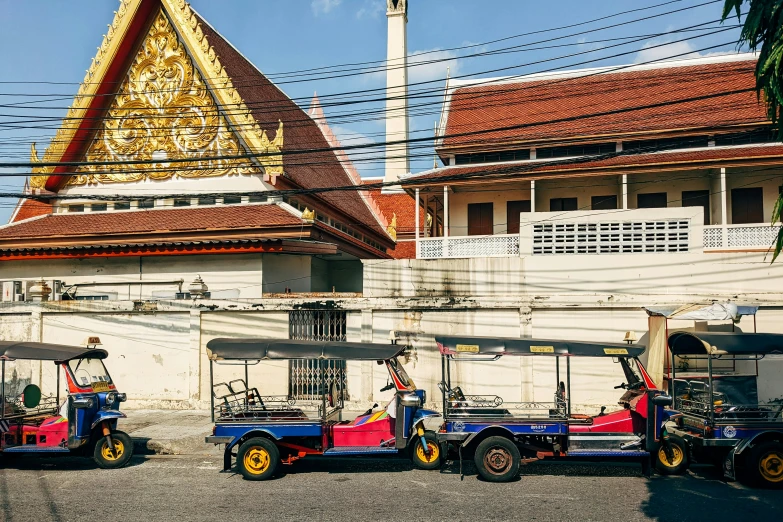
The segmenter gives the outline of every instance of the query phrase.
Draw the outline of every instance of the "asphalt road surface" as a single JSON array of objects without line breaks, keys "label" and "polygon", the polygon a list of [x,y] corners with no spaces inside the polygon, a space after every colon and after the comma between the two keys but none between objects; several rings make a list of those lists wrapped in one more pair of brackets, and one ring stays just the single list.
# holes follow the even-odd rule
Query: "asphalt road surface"
[{"label": "asphalt road surface", "polygon": [[234,472],[221,473],[221,458],[212,456],[136,456],[128,468],[117,470],[97,470],[90,460],[71,458],[50,459],[22,458],[0,463],[0,520],[11,522],[77,521],[81,522],[146,521],[209,522],[309,520],[401,520],[414,522],[420,520],[475,521],[479,520],[596,521],[678,520],[743,521],[757,522],[780,520],[783,513],[783,491],[754,490],[734,483],[724,483],[711,467],[697,468],[680,477],[642,477],[638,465],[595,463],[536,463],[524,467],[519,481],[503,484],[486,483],[477,477],[472,466],[466,465],[463,481],[455,464],[440,472],[415,471],[407,461],[397,459],[341,460],[306,459],[287,469],[286,474],[268,482],[247,482]]}]

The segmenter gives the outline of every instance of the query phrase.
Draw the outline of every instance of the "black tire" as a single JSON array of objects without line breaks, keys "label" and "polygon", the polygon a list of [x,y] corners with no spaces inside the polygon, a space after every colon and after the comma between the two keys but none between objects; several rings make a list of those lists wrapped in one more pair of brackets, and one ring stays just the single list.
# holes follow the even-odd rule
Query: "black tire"
[{"label": "black tire", "polygon": [[487,438],[480,443],[475,450],[474,461],[479,474],[486,480],[492,482],[506,482],[512,480],[518,476],[520,464],[520,453],[515,443],[506,437],[498,436],[493,436]]},{"label": "black tire", "polygon": [[109,449],[107,437],[103,436],[98,439],[93,450],[93,459],[100,468],[105,469],[115,469],[120,468],[128,464],[133,454],[133,442],[130,436],[123,432],[119,431],[113,431],[111,436],[114,447],[114,453]]},{"label": "black tire", "polygon": [[667,438],[671,454],[667,450],[663,441],[653,457],[656,470],[663,475],[678,475],[684,473],[687,469],[690,463],[689,452],[688,446],[684,439],[676,435],[668,435]]},{"label": "black tire", "polygon": [[280,455],[277,446],[271,441],[265,438],[257,437],[248,440],[241,444],[237,454],[237,466],[244,479],[258,481],[270,479],[278,469],[280,461]]},{"label": "black tire", "polygon": [[415,437],[412,442],[410,448],[410,456],[413,463],[417,468],[425,470],[432,470],[440,468],[442,460],[442,452],[437,440],[437,436],[435,432],[431,431],[425,431],[424,435],[429,451],[429,456],[424,450],[424,446],[420,437]]},{"label": "black tire", "polygon": [[743,461],[744,475],[747,481],[752,485],[758,487],[776,489],[783,489],[783,443],[775,441],[772,441],[759,444],[751,449],[747,456]]}]

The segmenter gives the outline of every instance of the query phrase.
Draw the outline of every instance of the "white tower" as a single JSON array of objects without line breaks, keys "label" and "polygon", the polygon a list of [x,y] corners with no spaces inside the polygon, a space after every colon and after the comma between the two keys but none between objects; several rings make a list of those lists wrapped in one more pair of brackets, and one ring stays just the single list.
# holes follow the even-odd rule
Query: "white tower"
[{"label": "white tower", "polygon": [[[387,91],[386,118],[386,142],[408,140],[409,134],[408,118],[407,83],[407,8],[408,0],[387,0],[388,37],[387,35]],[[395,182],[399,180],[400,176],[409,172],[408,144],[386,145],[386,156],[384,182]]]}]

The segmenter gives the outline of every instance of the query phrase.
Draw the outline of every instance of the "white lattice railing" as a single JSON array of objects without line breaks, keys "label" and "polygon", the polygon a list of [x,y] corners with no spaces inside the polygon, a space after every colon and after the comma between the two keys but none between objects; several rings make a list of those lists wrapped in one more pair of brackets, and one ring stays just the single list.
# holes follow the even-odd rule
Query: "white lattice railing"
[{"label": "white lattice railing", "polygon": [[449,237],[427,238],[419,239],[417,257],[421,259],[452,258],[504,257],[520,256],[519,244],[520,238],[517,234],[505,235],[461,236]]},{"label": "white lattice railing", "polygon": [[719,225],[704,227],[704,250],[761,250],[770,248],[776,239],[781,225],[772,226],[768,224],[744,224],[740,225]]},{"label": "white lattice railing", "polygon": [[532,254],[537,255],[571,254],[661,253],[688,252],[690,247],[690,219],[662,219],[657,220],[586,222],[547,223],[533,224],[532,245]]}]

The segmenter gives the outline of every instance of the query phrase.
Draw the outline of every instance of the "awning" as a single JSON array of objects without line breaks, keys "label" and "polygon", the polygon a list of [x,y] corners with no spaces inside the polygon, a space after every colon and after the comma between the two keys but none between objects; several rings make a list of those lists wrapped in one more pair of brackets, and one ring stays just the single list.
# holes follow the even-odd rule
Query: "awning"
[{"label": "awning", "polygon": [[668,336],[668,347],[674,355],[704,355],[709,354],[748,355],[783,354],[783,334],[727,332],[675,332]]},{"label": "awning", "polygon": [[45,360],[57,362],[65,362],[72,359],[87,357],[103,359],[108,356],[108,351],[101,349],[90,349],[80,346],[62,345],[37,342],[24,342],[0,341],[0,358],[10,359],[37,360]]},{"label": "awning", "polygon": [[207,343],[208,355],[211,360],[226,360],[299,359],[375,360],[387,360],[399,355],[405,350],[406,346],[402,345],[347,342],[335,342],[249,338],[216,338]]},{"label": "awning", "polygon": [[710,305],[700,304],[694,304],[681,306],[659,307],[649,307],[643,308],[651,315],[657,315],[672,319],[693,320],[697,321],[724,320],[738,321],[742,315],[755,315],[759,307],[757,306],[739,306],[734,303],[729,302],[727,303],[714,303]]},{"label": "awning", "polygon": [[590,357],[636,357],[645,352],[645,346],[636,344],[632,345],[616,343],[599,343],[576,341],[542,339],[534,338],[500,338],[478,337],[448,336],[436,336],[435,340],[442,354],[489,355],[519,355],[579,356]]}]

